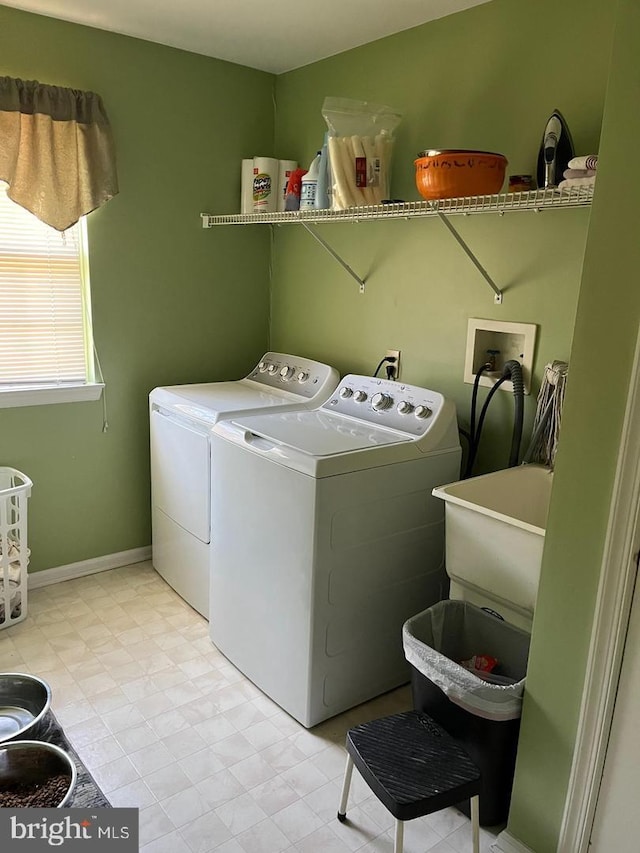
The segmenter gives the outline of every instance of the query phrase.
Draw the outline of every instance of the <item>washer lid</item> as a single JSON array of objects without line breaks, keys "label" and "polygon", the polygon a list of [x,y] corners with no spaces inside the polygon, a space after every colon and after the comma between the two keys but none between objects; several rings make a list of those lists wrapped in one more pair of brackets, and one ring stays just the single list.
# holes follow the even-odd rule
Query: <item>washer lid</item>
[{"label": "washer lid", "polygon": [[233,424],[245,431],[273,443],[313,457],[324,457],[370,449],[376,447],[412,442],[412,437],[397,431],[378,427],[368,423],[318,409],[248,416],[234,419]]},{"label": "washer lid", "polygon": [[153,389],[150,396],[151,403],[164,408],[170,409],[187,417],[209,424],[216,423],[221,416],[249,410],[304,403],[304,398],[283,389],[271,389],[251,380],[244,380],[174,386]]}]

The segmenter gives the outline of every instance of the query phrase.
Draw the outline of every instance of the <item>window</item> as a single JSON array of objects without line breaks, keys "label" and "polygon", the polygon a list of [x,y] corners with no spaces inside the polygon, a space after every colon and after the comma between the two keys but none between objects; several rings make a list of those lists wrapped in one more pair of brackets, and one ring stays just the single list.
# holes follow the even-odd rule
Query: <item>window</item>
[{"label": "window", "polygon": [[88,266],[86,248],[86,228],[84,219],[62,234],[45,224],[7,197],[7,184],[0,182],[0,407],[99,399],[103,385],[96,381],[90,311]]}]

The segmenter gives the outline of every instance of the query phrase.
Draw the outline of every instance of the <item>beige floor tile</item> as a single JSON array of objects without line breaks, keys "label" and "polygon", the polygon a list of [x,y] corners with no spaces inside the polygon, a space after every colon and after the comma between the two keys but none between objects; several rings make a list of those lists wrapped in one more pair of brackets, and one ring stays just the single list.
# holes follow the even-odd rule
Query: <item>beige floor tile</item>
[{"label": "beige floor tile", "polygon": [[282,777],[303,797],[323,786],[329,781],[326,775],[316,767],[311,758],[306,760],[282,772]]},{"label": "beige floor tile", "polygon": [[222,763],[213,752],[209,745],[202,750],[189,756],[184,757],[177,760],[180,766],[191,781],[195,784],[209,778],[225,768]]},{"label": "beige floor tile", "polygon": [[319,817],[323,823],[329,823],[335,819],[340,801],[341,791],[341,784],[334,780],[318,788],[310,793],[305,797],[305,801]]},{"label": "beige floor tile", "polygon": [[143,776],[145,782],[158,801],[164,800],[182,791],[188,790],[192,787],[188,777],[175,761],[170,764]]},{"label": "beige floor tile", "polygon": [[261,784],[276,775],[276,771],[258,754],[253,754],[248,757],[228,767],[232,773],[243,786],[247,790]]},{"label": "beige floor tile", "polygon": [[139,839],[141,847],[150,842],[175,831],[175,828],[166,813],[162,808],[159,803],[155,802],[153,804],[140,810],[139,817]]},{"label": "beige floor tile", "polygon": [[66,727],[65,731],[75,747],[79,749],[94,742],[102,739],[110,735],[110,731],[101,718],[95,716],[84,721],[72,726]]},{"label": "beige floor tile", "polygon": [[213,811],[209,811],[180,830],[180,836],[188,846],[190,853],[209,853],[214,850],[219,853],[226,847],[229,853],[233,850],[233,845],[237,845],[239,852],[244,853],[232,836],[228,828]]},{"label": "beige floor tile", "polygon": [[351,848],[349,848],[334,830],[329,826],[324,826],[297,842],[296,849],[301,853],[318,853],[319,850],[323,853],[350,853]]},{"label": "beige floor tile", "polygon": [[297,801],[279,811],[272,816],[272,819],[286,836],[292,844],[296,844],[300,840],[318,829],[322,826],[322,822],[313,810],[302,800]]},{"label": "beige floor tile", "polygon": [[243,786],[229,770],[225,768],[197,783],[196,787],[201,794],[206,798],[211,808],[215,809],[235,798],[241,796],[246,792]]},{"label": "beige floor tile", "polygon": [[162,742],[170,753],[177,759],[185,758],[206,748],[207,744],[200,734],[192,728],[187,728],[177,733],[164,738]]},{"label": "beige floor tile", "polygon": [[140,848],[140,853],[193,853],[178,831],[176,831],[156,839],[152,841]]},{"label": "beige floor tile", "polygon": [[[268,818],[261,821],[245,831],[237,835],[237,839],[243,851],[247,853],[280,853],[290,846],[289,840],[273,821]],[[325,853],[324,848],[318,848],[316,853],[320,850]]]},{"label": "beige floor tile", "polygon": [[146,722],[129,728],[125,728],[114,735],[115,738],[128,755],[144,747],[148,747],[158,742],[157,736]]},{"label": "beige floor tile", "polygon": [[140,775],[144,777],[154,772],[175,762],[175,757],[162,742],[156,742],[128,754],[130,760]]},{"label": "beige floor tile", "polygon": [[104,764],[93,769],[93,774],[98,784],[107,795],[112,791],[136,781],[139,777],[137,772],[128,757],[124,756]]},{"label": "beige floor tile", "polygon": [[78,748],[82,754],[82,758],[90,771],[101,766],[124,756],[125,753],[120,745],[112,735],[110,735],[86,744]]},{"label": "beige floor tile", "polygon": [[215,811],[217,815],[227,827],[233,836],[236,836],[268,817],[263,810],[247,792],[218,807]]},{"label": "beige floor tile", "polygon": [[168,797],[160,801],[163,808],[175,826],[179,828],[190,824],[198,818],[210,811],[209,805],[207,800],[198,790],[193,787],[187,787]]},{"label": "beige floor tile", "polygon": [[[112,803],[140,808],[141,853],[392,853],[392,818],[356,772],[353,777],[346,825],[336,822],[345,759],[344,744],[347,729],[360,722],[411,708],[411,691],[406,685],[306,731],[230,663],[211,643],[208,623],[167,586],[148,561],[31,591],[28,619],[0,633],[0,669],[31,672],[45,678],[52,688],[54,713]],[[469,853],[470,822],[454,808],[409,823],[405,830],[405,853]],[[487,852],[498,831],[482,830],[482,847]]]},{"label": "beige floor tile", "polygon": [[267,747],[266,749],[261,750],[260,755],[279,773],[294,767],[301,762],[306,760],[307,756],[302,752],[288,740],[284,740]]},{"label": "beige floor tile", "polygon": [[272,815],[297,801],[300,798],[298,793],[280,776],[274,776],[266,781],[249,790],[249,794],[268,815]]},{"label": "beige floor tile", "polygon": [[148,787],[143,780],[139,779],[124,786],[111,791],[109,795],[109,801],[115,807],[122,807],[143,809],[156,803],[156,799]]}]

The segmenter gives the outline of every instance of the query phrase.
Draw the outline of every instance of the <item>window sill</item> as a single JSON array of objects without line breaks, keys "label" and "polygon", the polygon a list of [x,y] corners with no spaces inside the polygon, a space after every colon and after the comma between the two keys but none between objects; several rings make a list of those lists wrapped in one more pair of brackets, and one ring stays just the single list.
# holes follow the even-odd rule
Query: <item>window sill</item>
[{"label": "window sill", "polygon": [[104,387],[104,383],[87,383],[89,384],[58,386],[46,386],[24,387],[5,389],[0,389],[0,408],[19,407],[98,400]]}]

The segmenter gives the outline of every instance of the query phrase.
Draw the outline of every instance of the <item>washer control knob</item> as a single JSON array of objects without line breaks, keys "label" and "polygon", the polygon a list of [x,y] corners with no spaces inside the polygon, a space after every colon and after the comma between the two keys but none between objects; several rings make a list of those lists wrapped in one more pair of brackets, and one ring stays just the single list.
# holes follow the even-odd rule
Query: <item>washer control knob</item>
[{"label": "washer control knob", "polygon": [[294,368],[286,365],[280,370],[280,376],[284,381],[288,381],[292,377],[294,372]]},{"label": "washer control knob", "polygon": [[261,373],[267,372],[268,364],[269,363],[262,361],[258,364],[258,368]]},{"label": "washer control knob", "polygon": [[393,399],[390,395],[385,393],[379,392],[373,396],[372,401],[372,408],[377,411],[383,411],[389,408],[393,404]]},{"label": "washer control knob", "polygon": [[309,377],[309,373],[308,372],[300,371],[297,376],[297,380],[299,383],[303,383],[307,381]]},{"label": "washer control knob", "polygon": [[362,403],[366,401],[368,396],[366,392],[362,390],[359,390],[355,392],[354,396],[354,400],[358,403]]},{"label": "washer control knob", "polygon": [[269,364],[267,371],[270,375],[274,375],[277,371],[277,369],[278,369],[276,364]]},{"label": "washer control knob", "polygon": [[397,412],[402,415],[410,414],[414,409],[413,405],[407,401],[401,401],[397,407]]},{"label": "washer control knob", "polygon": [[352,389],[345,386],[345,387],[341,388],[339,393],[341,398],[345,399],[349,399],[353,394],[353,393]]},{"label": "washer control knob", "polygon": [[432,415],[432,410],[427,407],[428,406],[420,405],[415,408],[415,416],[420,419],[425,419]]}]

